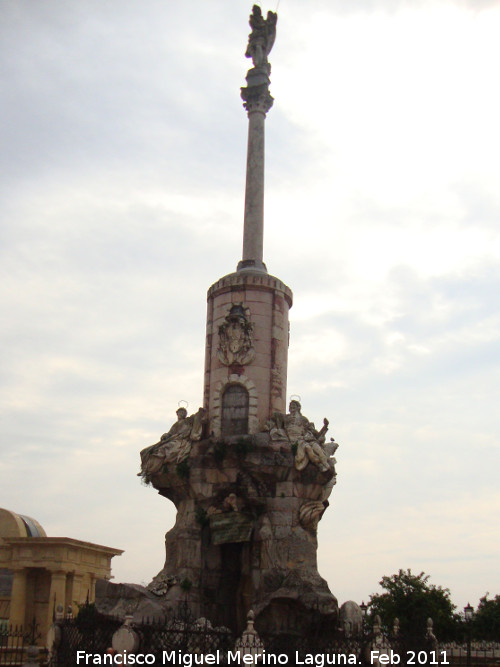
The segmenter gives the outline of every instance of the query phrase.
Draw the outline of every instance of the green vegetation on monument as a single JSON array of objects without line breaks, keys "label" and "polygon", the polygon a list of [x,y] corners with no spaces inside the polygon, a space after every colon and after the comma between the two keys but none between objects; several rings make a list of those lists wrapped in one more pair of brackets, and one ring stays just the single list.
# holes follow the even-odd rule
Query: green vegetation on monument
[{"label": "green vegetation on monument", "polygon": [[385,593],[370,595],[369,612],[372,619],[377,613],[387,629],[391,628],[395,618],[399,619],[402,633],[425,633],[427,619],[432,618],[434,625],[434,631],[439,640],[445,640],[454,636],[459,622],[459,617],[455,612],[455,606],[451,600],[449,590],[429,583],[430,576],[422,572],[417,575],[413,574],[410,569],[405,571],[400,569],[398,573],[390,576],[384,576],[379,583]]}]

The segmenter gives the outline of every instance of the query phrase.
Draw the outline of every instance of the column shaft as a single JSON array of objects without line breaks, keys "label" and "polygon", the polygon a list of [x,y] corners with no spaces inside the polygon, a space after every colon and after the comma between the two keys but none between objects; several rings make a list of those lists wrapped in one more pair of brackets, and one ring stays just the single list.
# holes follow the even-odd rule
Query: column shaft
[{"label": "column shaft", "polygon": [[57,610],[57,607],[60,603],[63,607],[63,614],[65,615],[66,610],[64,608],[66,597],[66,573],[62,571],[53,571],[51,574],[51,581],[49,597],[49,602],[47,616],[48,628],[52,622],[53,612]]},{"label": "column shaft", "polygon": [[[84,577],[83,574],[75,573],[73,577],[73,585],[72,590],[71,603],[82,604],[86,601],[86,588],[84,591],[83,581]],[[77,612],[77,608],[72,611],[76,614]]]},{"label": "column shaft", "polygon": [[262,265],[263,257],[264,194],[265,148],[265,112],[255,110],[249,113],[248,143],[246,181],[243,249],[242,261],[255,260],[257,268]]},{"label": "column shaft", "polygon": [[10,615],[9,622],[15,629],[16,625],[19,628],[25,625],[27,571],[25,568],[14,572],[10,606]]}]

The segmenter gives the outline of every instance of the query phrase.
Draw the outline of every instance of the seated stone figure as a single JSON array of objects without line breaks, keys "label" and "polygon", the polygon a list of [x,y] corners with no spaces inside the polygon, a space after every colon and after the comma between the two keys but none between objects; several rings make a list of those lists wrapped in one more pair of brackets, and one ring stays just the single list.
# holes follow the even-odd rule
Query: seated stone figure
[{"label": "seated stone figure", "polygon": [[296,400],[292,400],[289,405],[289,414],[275,413],[269,423],[270,436],[274,440],[288,440],[292,446],[296,444],[295,465],[296,470],[303,470],[310,462],[317,466],[322,472],[330,469],[328,457],[323,447],[325,440],[325,435],[328,429],[328,420],[324,418],[324,424],[319,432],[315,429],[314,424],[301,414],[301,404]]},{"label": "seated stone figure", "polygon": [[146,448],[141,451],[141,471],[139,475],[148,480],[151,475],[160,472],[164,464],[171,463],[180,463],[188,456],[193,442],[201,439],[205,412],[202,407],[196,413],[188,417],[186,408],[181,407],[176,411],[177,419],[168,432],[162,435],[159,442]]}]

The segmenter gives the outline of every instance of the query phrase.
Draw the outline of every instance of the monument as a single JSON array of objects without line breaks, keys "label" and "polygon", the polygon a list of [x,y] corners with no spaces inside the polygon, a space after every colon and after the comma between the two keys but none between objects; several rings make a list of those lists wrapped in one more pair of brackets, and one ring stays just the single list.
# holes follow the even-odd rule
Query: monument
[{"label": "monument", "polygon": [[300,400],[286,400],[289,327],[288,314],[292,304],[292,292],[281,280],[269,274],[263,260],[265,119],[273,103],[269,90],[271,69],[268,58],[275,40],[277,15],[270,11],[264,19],[259,7],[254,5],[250,19],[251,31],[245,55],[252,60],[241,95],[249,120],[243,243],[243,254],[236,271],[219,279],[208,291],[203,408],[189,416],[185,408],[177,409],[177,421],[157,442],[141,451],[141,478],[176,505],[177,513],[175,525],[165,536],[166,556],[164,567],[147,587],[164,609],[175,609],[181,602],[187,605],[195,617],[205,616],[215,625],[224,625],[239,633],[245,628],[248,611],[253,610],[258,631],[289,631],[306,634],[313,628],[334,626],[338,613],[337,601],[317,571],[317,528],[336,480],[334,453],[338,444],[326,440],[328,420],[318,429],[301,412]]}]

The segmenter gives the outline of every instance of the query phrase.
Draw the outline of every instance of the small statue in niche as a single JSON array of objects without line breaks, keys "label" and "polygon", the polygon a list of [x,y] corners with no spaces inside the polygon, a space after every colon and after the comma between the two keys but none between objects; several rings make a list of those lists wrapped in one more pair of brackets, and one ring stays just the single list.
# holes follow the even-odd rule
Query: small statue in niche
[{"label": "small statue in niche", "polygon": [[224,323],[219,326],[219,345],[217,351],[218,359],[225,365],[230,366],[234,364],[245,365],[250,364],[253,360],[255,356],[255,351],[252,340],[253,336],[253,326],[249,319],[249,310],[241,305],[233,305],[225,319]]},{"label": "small statue in niche", "polygon": [[272,49],[276,36],[277,14],[271,11],[267,12],[267,19],[263,19],[261,8],[255,4],[252,9],[252,14],[250,15],[249,24],[252,30],[249,39],[245,56],[252,59],[254,67],[266,67],[270,69],[267,57]]},{"label": "small statue in niche", "polygon": [[288,440],[292,446],[296,444],[295,465],[296,470],[302,470],[311,462],[324,472],[330,470],[329,457],[333,453],[331,443],[325,452],[325,437],[329,423],[326,417],[323,421],[323,426],[320,431],[316,430],[314,424],[301,414],[301,405],[299,401],[291,400],[289,406],[289,414],[275,413],[270,421],[268,426],[272,440]]},{"label": "small statue in niche", "polygon": [[163,434],[159,442],[146,448],[141,451],[141,471],[139,475],[148,480],[150,476],[161,471],[164,464],[171,463],[181,463],[189,454],[193,442],[201,439],[203,427],[205,420],[205,410],[201,408],[194,414],[188,417],[187,411],[183,406],[176,411],[177,419],[167,433]]},{"label": "small statue in niche", "polygon": [[231,512],[240,512],[240,501],[235,493],[230,493],[222,502],[221,506],[219,508],[212,506],[208,509],[207,514],[209,516],[216,514]]},{"label": "small statue in niche", "polygon": [[230,511],[238,512],[238,506],[237,497],[235,493],[231,493],[223,500],[222,510],[225,512],[232,512]]}]

